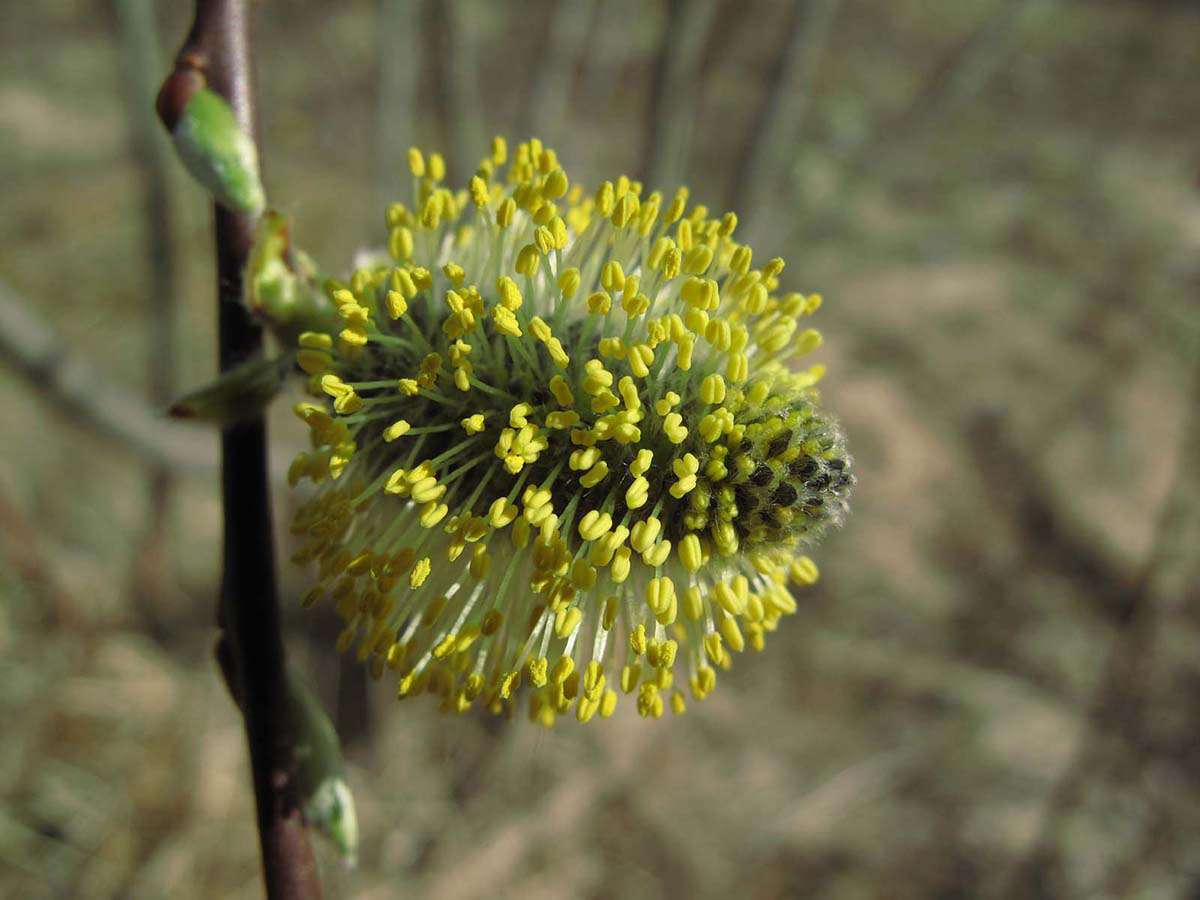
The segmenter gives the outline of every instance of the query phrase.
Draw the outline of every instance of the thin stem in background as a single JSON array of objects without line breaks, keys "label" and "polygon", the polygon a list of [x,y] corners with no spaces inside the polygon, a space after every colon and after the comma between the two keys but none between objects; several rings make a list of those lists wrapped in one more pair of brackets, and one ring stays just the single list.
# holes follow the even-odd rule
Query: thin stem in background
[{"label": "thin stem in background", "polygon": [[535,55],[530,85],[519,110],[520,134],[516,137],[536,136],[558,148],[568,132],[571,117],[569,103],[575,76],[582,55],[587,52],[589,30],[597,10],[598,0],[557,0],[550,18],[546,41],[541,52]]},{"label": "thin stem in background", "polygon": [[[288,723],[289,703],[277,589],[267,459],[266,420],[260,415],[227,428],[222,435],[222,492],[224,523],[224,563],[218,614],[218,659],[242,710],[252,768],[264,878],[268,896],[275,898],[319,898],[320,886],[294,780],[294,738]],[[194,82],[197,71],[231,106],[241,127],[253,136],[256,124],[251,81],[248,13],[245,0],[196,0],[194,23],[160,95],[160,112],[167,119],[180,111],[169,107],[173,98],[180,99],[180,87]],[[256,218],[214,206],[220,367],[223,372],[263,354],[263,332],[242,303],[243,272],[254,241]]]},{"label": "thin stem in background", "polygon": [[884,116],[852,148],[843,164],[843,180],[850,188],[861,182],[859,175],[869,169],[876,171],[896,157],[896,150],[919,135],[927,133],[936,119],[963,105],[982,91],[1019,46],[1018,38],[1027,17],[1053,10],[1062,0],[999,0],[992,13],[983,19],[967,36],[957,43],[934,65],[903,107],[892,115]]},{"label": "thin stem in background", "polygon": [[479,95],[475,37],[472,21],[474,11],[469,8],[470,0],[435,0],[430,4],[431,18],[431,40],[426,41],[427,62],[434,74],[436,104],[442,119],[442,130],[449,176],[451,180],[465,181],[474,172],[475,162],[486,153],[481,123],[483,108]]},{"label": "thin stem in background", "polygon": [[720,0],[667,0],[666,15],[652,69],[651,94],[646,110],[642,156],[643,176],[651,187],[669,192],[685,177],[695,123],[702,96],[702,62],[708,35]]},{"label": "thin stem in background", "polygon": [[[174,338],[178,317],[177,284],[178,258],[173,240],[170,202],[169,153],[154,114],[155,77],[162,68],[153,6],[149,0],[116,0],[116,7],[131,148],[140,173],[146,262],[149,273],[145,319],[148,329],[147,357],[148,399],[153,408],[166,410],[175,392]],[[160,462],[149,471],[148,511],[144,534],[138,544],[134,561],[133,598],[150,628],[157,628],[157,610],[172,590],[169,544],[169,514],[173,482],[172,467]]]},{"label": "thin stem in background", "polygon": [[417,64],[415,35],[418,31],[419,19],[416,0],[378,0],[376,11],[377,48],[379,81],[376,126],[376,160],[377,210],[372,211],[373,235],[377,230],[384,206],[400,198],[409,180],[405,154],[407,147],[415,142],[415,127]]},{"label": "thin stem in background", "polygon": [[[55,402],[46,405],[72,424],[85,426],[117,445],[132,451],[156,466],[169,466],[180,472],[207,474],[214,470],[215,440],[206,432],[172,422],[148,406],[145,400],[109,382],[105,376],[65,348],[49,326],[33,310],[32,305],[4,282],[0,280],[0,359],[37,389],[53,397]],[[281,471],[286,471],[287,461],[281,461]]]},{"label": "thin stem in background", "polygon": [[791,11],[788,32],[771,64],[767,77],[767,87],[752,121],[734,167],[734,175],[728,191],[726,206],[737,210],[744,234],[753,235],[754,216],[782,165],[789,165],[791,157],[790,150],[797,139],[806,107],[811,97],[813,80],[830,33],[839,0],[795,0]]},{"label": "thin stem in background", "polygon": [[[1196,490],[1187,484],[1200,460],[1200,415],[1193,408],[1181,439],[1174,478],[1159,515],[1154,540],[1138,583],[1129,598],[1126,614],[1109,648],[1100,679],[1091,699],[1072,755],[1046,797],[1035,837],[1011,872],[1002,896],[1051,896],[1060,857],[1059,839],[1067,815],[1082,802],[1096,772],[1105,762],[1110,747],[1098,738],[1104,730],[1118,730],[1126,743],[1139,749],[1138,765],[1145,765],[1146,693],[1152,665],[1155,633],[1166,597],[1185,588],[1189,570],[1195,576],[1191,553],[1180,541],[1196,531],[1186,525]],[[1200,400],[1200,373],[1198,369],[1192,396]]]}]

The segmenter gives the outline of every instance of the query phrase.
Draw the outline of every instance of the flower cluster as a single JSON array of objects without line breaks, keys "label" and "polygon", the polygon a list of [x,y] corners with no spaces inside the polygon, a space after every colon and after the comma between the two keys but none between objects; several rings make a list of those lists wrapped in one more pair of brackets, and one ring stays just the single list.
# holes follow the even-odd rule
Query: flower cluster
[{"label": "flower cluster", "polygon": [[304,603],[330,598],[345,623],[338,649],[354,648],[376,677],[394,671],[400,697],[431,692],[447,710],[464,711],[478,701],[498,713],[511,710],[523,685],[531,718],[547,725],[571,709],[580,721],[612,714],[620,693],[633,695],[643,717],[684,712],[686,684],[695,700],[707,695],[734,654],[754,648],[797,606],[788,584],[814,582],[816,566],[797,552],[843,519],[853,479],[842,433],[816,403],[823,366],[793,364],[821,344],[821,334],[801,323],[820,306],[820,296],[777,292],[782,259],[754,268],[751,249],[735,241],[736,215],[713,217],[681,188],[669,199],[623,176],[591,193],[570,182],[552,150],[531,139],[512,154],[498,137],[464,192],[448,189],[441,157],[411,150],[414,202],[387,209],[388,254],[325,286],[339,318],[334,330],[300,335],[298,357],[313,398],[295,408],[311,431],[312,447],[293,462],[289,481],[312,480],[318,488],[297,510],[291,530],[303,539],[295,561],[315,564],[319,578]]}]

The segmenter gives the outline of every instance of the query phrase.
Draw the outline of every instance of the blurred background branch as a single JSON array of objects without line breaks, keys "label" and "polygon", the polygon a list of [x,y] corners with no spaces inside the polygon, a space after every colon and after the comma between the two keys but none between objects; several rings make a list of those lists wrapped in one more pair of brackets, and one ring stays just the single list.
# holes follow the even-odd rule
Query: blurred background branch
[{"label": "blurred background branch", "polygon": [[[281,208],[296,221],[296,239],[336,275],[361,247],[381,244],[382,202],[407,198],[406,146],[446,153],[456,182],[487,149],[470,141],[537,130],[585,191],[621,172],[687,178],[696,202],[735,209],[760,261],[777,252],[787,259],[782,290],[822,291],[826,398],[841,414],[862,476],[852,519],[820,552],[822,579],[763,655],[739,661],[710,700],[651,730],[619,713],[600,730],[446,718],[420,699],[401,707],[352,660],[332,655],[325,627],[289,614],[302,588],[290,565],[279,572],[290,651],[338,706],[338,727],[357,740],[348,776],[361,790],[362,869],[322,868],[333,896],[526,896],[860,897],[887,890],[900,900],[941,896],[1170,897],[1195,895],[1200,826],[1200,601],[1194,569],[1195,499],[1193,345],[1200,263],[1194,178],[1200,13],[1193,2],[974,0],[957,4],[626,0],[511,4],[375,0],[330,4],[263,5],[264,121]],[[127,572],[155,510],[144,486],[158,467],[211,476],[216,437],[163,420],[142,385],[163,332],[153,296],[145,185],[114,16],[70,1],[11,6],[0,42],[0,164],[6,175],[0,247],[0,316],[4,415],[0,415],[0,715],[20,725],[0,743],[0,895],[212,897],[260,894],[242,723],[209,673],[211,624],[187,613],[165,618],[166,642],[132,608]],[[211,258],[193,202],[173,210],[177,264],[176,377],[194,385],[211,369]],[[194,597],[212,596],[221,510],[203,478],[175,478],[172,575]],[[275,478],[304,438],[281,410]],[[164,35],[187,28],[185,4],[157,5]]]},{"label": "blurred background branch", "polygon": [[156,411],[135,395],[109,382],[107,378],[63,347],[46,324],[34,313],[29,303],[17,295],[10,286],[0,281],[0,347],[6,363],[38,389],[52,396],[57,402],[52,408],[60,411],[71,421],[89,426],[107,438],[131,449],[155,464],[195,472],[213,471],[216,457],[216,438],[186,426],[173,424],[165,418],[165,411]]},{"label": "blurred background branch", "polygon": [[[175,335],[178,319],[178,260],[174,242],[169,166],[174,164],[154,113],[157,73],[162,71],[154,9],[150,0],[117,0],[116,4],[131,149],[140,171],[147,278],[145,315],[148,333],[146,370],[149,402],[156,409],[167,409],[175,394]],[[169,518],[173,481],[171,466],[161,462],[148,473],[148,512],[143,536],[135,553],[131,589],[132,599],[151,629],[161,630],[159,611],[167,598],[177,592],[170,574],[169,541]]]},{"label": "blurred background branch", "polygon": [[737,209],[745,231],[752,234],[755,213],[763,205],[770,182],[785,167],[780,165],[799,136],[804,112],[813,91],[813,82],[840,0],[793,0],[787,29],[765,78],[765,87],[752,121],[745,135],[733,169],[733,177],[725,199],[725,207]]},{"label": "blurred background branch", "polygon": [[[261,413],[226,426],[221,433],[223,545],[221,589],[216,616],[219,632],[215,653],[232,696],[242,711],[250,757],[264,883],[268,897],[301,900],[320,897],[321,889],[304,819],[302,790],[296,782],[298,736],[293,723],[278,595],[265,417]],[[193,24],[159,95],[158,113],[169,129],[192,101],[189,92],[197,79],[229,103],[241,131],[253,140],[257,129],[253,84],[249,12],[245,0],[196,0]],[[215,242],[219,365],[223,373],[263,356],[264,330],[243,303],[243,279],[254,243],[258,215],[234,211],[218,203],[213,203]]]}]

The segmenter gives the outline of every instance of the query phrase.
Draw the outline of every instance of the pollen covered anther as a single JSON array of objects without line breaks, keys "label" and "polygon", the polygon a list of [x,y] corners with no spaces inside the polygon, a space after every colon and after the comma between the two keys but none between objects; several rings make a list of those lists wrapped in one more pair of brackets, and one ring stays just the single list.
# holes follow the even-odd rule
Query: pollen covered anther
[{"label": "pollen covered anther", "polygon": [[292,519],[296,562],[313,566],[318,581],[303,603],[330,602],[344,622],[338,645],[380,672],[394,672],[399,698],[430,693],[446,711],[461,712],[478,703],[503,714],[524,697],[531,719],[548,725],[570,711],[580,723],[612,715],[623,692],[647,719],[686,710],[685,690],[703,700],[738,652],[761,649],[782,618],[798,609],[792,589],[816,582],[817,568],[803,552],[844,519],[854,478],[841,429],[817,404],[822,365],[794,362],[821,347],[820,332],[799,324],[820,306],[820,295],[776,294],[783,261],[774,258],[755,270],[750,248],[735,241],[736,216],[691,207],[686,189],[665,196],[623,176],[590,194],[569,179],[553,151],[535,140],[510,148],[498,138],[464,191],[449,189],[441,157],[414,149],[408,156],[416,196],[388,208],[386,250],[326,289],[338,317],[333,332],[303,332],[297,357],[314,399],[295,408],[311,433],[311,446],[289,468],[289,483],[314,486]]}]

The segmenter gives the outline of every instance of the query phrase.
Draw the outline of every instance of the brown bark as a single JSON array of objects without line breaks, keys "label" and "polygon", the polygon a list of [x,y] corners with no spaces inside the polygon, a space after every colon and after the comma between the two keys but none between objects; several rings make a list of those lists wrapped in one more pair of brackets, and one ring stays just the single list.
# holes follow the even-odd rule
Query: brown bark
[{"label": "brown bark", "polygon": [[[261,415],[228,427],[222,435],[222,484],[224,519],[224,565],[218,613],[219,635],[217,653],[230,687],[243,712],[253,776],[265,887],[270,898],[319,898],[320,886],[292,772],[294,739],[289,727],[285,662],[277,591],[267,459],[267,432]],[[205,83],[229,102],[242,128],[254,135],[255,123],[250,67],[248,18],[245,0],[197,0],[194,23],[159,96],[159,114],[167,125],[177,117],[194,86]],[[222,372],[262,354],[264,334],[241,303],[243,273],[253,242],[256,219],[236,212],[214,206],[218,290],[219,358]]]}]

